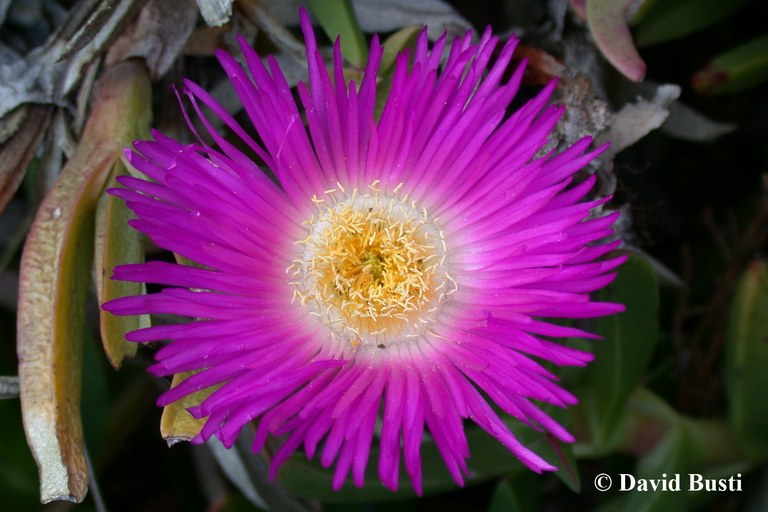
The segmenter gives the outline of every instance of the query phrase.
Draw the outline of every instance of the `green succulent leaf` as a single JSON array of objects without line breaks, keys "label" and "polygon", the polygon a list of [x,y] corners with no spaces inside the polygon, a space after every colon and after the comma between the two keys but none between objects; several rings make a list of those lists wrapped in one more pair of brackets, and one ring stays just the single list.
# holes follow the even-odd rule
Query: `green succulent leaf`
[{"label": "green succulent leaf", "polygon": [[581,489],[581,481],[574,453],[573,445],[569,443],[564,443],[549,435],[547,438],[550,456],[545,458],[552,461],[558,468],[556,475],[565,485],[573,491],[578,493]]},{"label": "green succulent leaf", "polygon": [[383,43],[384,49],[381,61],[379,73],[383,76],[389,75],[393,70],[397,55],[405,49],[410,48],[414,46],[418,36],[423,27],[418,25],[413,25],[402,28],[388,37]]},{"label": "green succulent leaf", "polygon": [[646,46],[660,43],[680,38],[716,24],[738,11],[749,0],[734,0],[730,1],[714,0],[666,0],[654,3],[645,13],[636,31],[635,40],[639,46]]},{"label": "green succulent leaf", "polygon": [[757,85],[768,80],[768,32],[740,46],[721,54],[696,73],[690,80],[695,90],[704,94],[724,94],[737,92]]},{"label": "green succulent leaf", "polygon": [[312,11],[317,17],[321,26],[331,40],[335,40],[337,36],[340,37],[343,56],[356,68],[363,68],[366,62],[368,49],[366,41],[359,24],[350,0],[309,0]]},{"label": "green succulent leaf", "polygon": [[585,386],[582,403],[590,429],[593,443],[598,451],[609,451],[619,429],[629,397],[642,381],[654,351],[659,334],[658,321],[659,299],[657,277],[651,265],[640,255],[628,252],[629,258],[620,268],[614,282],[599,293],[599,300],[625,304],[626,312],[601,318],[596,323],[595,332],[605,339],[594,343],[595,359],[583,374],[582,386]]},{"label": "green succulent leaf", "polygon": [[669,431],[665,437],[651,453],[641,459],[635,472],[638,480],[635,485],[639,485],[639,479],[653,480],[666,480],[668,485],[673,485],[675,475],[679,475],[680,492],[649,491],[645,492],[626,492],[623,510],[650,512],[664,512],[672,510],[686,510],[691,497],[686,491],[688,486],[687,475],[697,470],[699,458],[699,452],[685,423],[681,422]]},{"label": "green succulent leaf", "polygon": [[737,289],[732,307],[727,334],[726,361],[725,373],[730,422],[738,436],[741,443],[751,454],[758,456],[768,456],[768,410],[764,404],[768,391],[768,315],[768,264],[764,261],[755,261],[743,275]]}]

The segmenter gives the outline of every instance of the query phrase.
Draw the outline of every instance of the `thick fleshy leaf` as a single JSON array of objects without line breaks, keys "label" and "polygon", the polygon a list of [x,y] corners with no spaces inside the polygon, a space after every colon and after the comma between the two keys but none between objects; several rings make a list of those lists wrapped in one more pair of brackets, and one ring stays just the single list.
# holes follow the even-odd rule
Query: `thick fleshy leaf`
[{"label": "thick fleshy leaf", "polygon": [[422,27],[410,26],[404,28],[390,36],[384,43],[384,50],[380,67],[380,74],[382,81],[378,84],[375,105],[375,113],[376,119],[380,117],[389,96],[392,84],[391,76],[394,71],[394,66],[396,59],[398,53],[414,43],[418,34]]},{"label": "thick fleshy leaf", "polygon": [[676,429],[684,428],[694,447],[697,460],[697,472],[705,475],[709,478],[720,478],[747,470],[755,459],[739,449],[735,433],[724,420],[686,417],[680,414],[659,396],[645,388],[639,388],[628,400],[626,420],[622,427],[622,440],[616,448],[618,452],[646,458]]},{"label": "thick fleshy leaf", "polygon": [[594,342],[595,359],[583,374],[584,393],[581,406],[586,413],[594,445],[598,451],[606,451],[611,448],[630,395],[641,382],[653,354],[658,336],[658,316],[659,300],[657,278],[651,266],[639,254],[629,253],[629,258],[620,268],[616,280],[598,294],[600,300],[625,304],[626,312],[597,320],[595,330],[604,340]]},{"label": "thick fleshy leaf", "polygon": [[663,399],[646,389],[641,387],[634,392],[628,400],[627,409],[627,417],[622,427],[623,441],[616,447],[617,451],[638,456],[645,456],[657,446],[669,431],[677,427],[681,420],[680,415],[667,403]]},{"label": "thick fleshy leaf", "polygon": [[589,28],[598,46],[605,57],[618,71],[631,80],[640,81],[644,77],[646,70],[646,65],[638,53],[633,42],[632,37],[626,21],[628,8],[634,4],[636,0],[586,0],[586,15]]},{"label": "thick fleshy leaf", "polygon": [[364,67],[367,57],[367,44],[357,19],[350,0],[310,0],[312,11],[317,17],[321,26],[332,41],[338,36],[341,40],[342,54],[353,66],[360,68]]},{"label": "thick fleshy leaf", "polygon": [[581,488],[581,480],[574,453],[573,445],[569,443],[565,443],[550,435],[546,438],[549,450],[545,457],[559,468],[554,474],[573,491],[579,493]]},{"label": "thick fleshy leaf", "polygon": [[768,263],[764,261],[755,261],[742,277],[735,296],[728,325],[725,374],[731,424],[738,435],[740,442],[751,454],[768,456],[768,410],[765,405],[768,392],[768,298]]},{"label": "thick fleshy leaf", "polygon": [[413,25],[402,28],[388,37],[383,43],[384,49],[379,70],[380,75],[385,76],[391,72],[396,60],[397,55],[402,51],[407,48],[413,47],[416,41],[418,33],[424,28],[418,25]]},{"label": "thick fleshy leaf", "polygon": [[640,46],[652,45],[676,39],[711,26],[725,19],[737,11],[746,4],[748,0],[666,0],[657,2],[645,12],[636,32],[635,41]]},{"label": "thick fleshy leaf", "polygon": [[[637,467],[623,475],[616,473],[608,474],[613,478],[612,489],[608,495],[619,496],[598,509],[599,512],[618,512],[628,510],[660,511],[675,510],[696,510],[716,497],[716,493],[708,492],[688,493],[690,473],[700,475],[704,479],[721,479],[738,478],[749,470],[753,462],[736,448],[735,435],[725,422],[717,420],[692,418],[681,415],[661,398],[645,388],[640,388],[628,399],[626,420],[620,428],[621,441],[616,448],[617,452],[640,457]],[[677,485],[675,474],[680,474],[680,491],[652,491],[650,479],[666,479],[669,485]],[[639,490],[640,485],[647,486],[647,491]],[[584,452],[589,457],[597,454]],[[646,479],[645,484],[641,484],[641,479]],[[620,487],[626,490],[617,492]]]},{"label": "thick fleshy leaf", "polygon": [[689,473],[694,473],[699,466],[700,451],[695,445],[693,437],[684,423],[680,423],[670,430],[665,437],[652,452],[640,460],[638,467],[633,473],[639,479],[659,479],[667,477],[672,479],[674,475],[679,475],[680,481],[680,492],[630,492],[625,494],[626,501],[623,510],[640,510],[650,512],[665,512],[673,510],[686,510],[690,497],[689,493],[683,491],[687,489],[687,477]]},{"label": "thick fleshy leaf", "polygon": [[[164,407],[162,415],[160,428],[162,437],[171,445],[184,441],[188,441],[197,435],[205,423],[206,418],[196,419],[186,409],[198,405],[215,391],[218,387],[211,387],[186,396],[179,400]],[[175,387],[193,374],[193,372],[173,375],[171,388]]]},{"label": "thick fleshy leaf", "polygon": [[145,130],[149,123],[150,87],[145,68],[137,62],[125,62],[105,71],[97,89],[91,114],[80,143],[38,211],[25,246],[21,264],[17,341],[24,425],[30,447],[40,469],[41,499],[45,502],[58,499],[81,501],[87,490],[87,472],[83,449],[80,398],[83,328],[83,312],[90,281],[95,207],[107,176],[123,147]]},{"label": "thick fleshy leaf", "polygon": [[[688,492],[688,473],[700,473],[697,463],[699,450],[695,447],[693,440],[684,423],[680,422],[671,429],[653,451],[641,459],[636,469],[630,472],[610,475],[613,479],[610,493],[617,497],[598,509],[598,512],[640,511],[647,512],[665,512],[675,510],[688,510],[693,495]],[[653,490],[650,481],[655,480],[660,487],[662,478],[668,485],[673,485],[674,491]],[[678,490],[675,475],[678,475],[680,487]],[[644,490],[640,490],[642,485]]]},{"label": "thick fleshy leaf", "polygon": [[768,32],[738,47],[721,54],[693,75],[691,79],[692,86],[699,92],[705,94],[723,94],[737,92],[754,86],[768,80]]},{"label": "thick fleshy leaf", "polygon": [[[144,255],[143,237],[140,233],[128,227],[128,220],[134,217],[124,202],[108,194],[103,194],[97,204],[94,261],[94,273],[97,295],[100,304],[122,296],[145,294],[145,284],[109,279],[110,275],[115,266],[127,263],[137,263],[143,261]],[[149,315],[127,316],[117,316],[100,309],[100,331],[104,350],[112,366],[117,369],[121,367],[124,358],[134,356],[139,345],[125,341],[125,334],[130,331],[150,326]],[[109,184],[117,176],[129,174],[122,160],[117,160],[108,181]]]},{"label": "thick fleshy leaf", "polygon": [[[658,479],[666,473],[669,479],[680,473],[681,491],[687,490],[691,484],[689,475],[696,474],[705,479],[724,480],[725,486],[731,478],[731,486],[754,465],[754,458],[739,449],[735,433],[724,421],[686,417],[680,414],[662,399],[648,390],[641,387],[630,399],[628,405],[628,417],[625,441],[617,450],[639,456],[640,460],[637,469],[632,473],[635,478]],[[697,510],[718,495],[712,492],[628,492],[617,502],[620,510],[646,510],[655,511],[678,510]],[[630,496],[638,493],[645,496]]]},{"label": "thick fleshy leaf", "polygon": [[[687,474],[693,472],[702,473],[701,455],[707,452],[697,445],[697,439],[687,421],[665,402],[654,394],[641,388],[628,399],[629,420],[626,431],[631,441],[625,446],[620,446],[620,451],[631,453],[640,457],[637,467],[632,471],[621,474],[609,474],[613,479],[611,493],[619,496],[599,509],[599,512],[634,510],[657,512],[672,510],[685,510],[690,498],[687,488]],[[664,479],[666,475],[671,482],[676,474],[680,475],[681,492],[671,491],[665,492],[652,490],[649,483],[641,484],[649,487],[647,491],[638,490],[642,479]],[[622,493],[619,489],[626,489]]]}]

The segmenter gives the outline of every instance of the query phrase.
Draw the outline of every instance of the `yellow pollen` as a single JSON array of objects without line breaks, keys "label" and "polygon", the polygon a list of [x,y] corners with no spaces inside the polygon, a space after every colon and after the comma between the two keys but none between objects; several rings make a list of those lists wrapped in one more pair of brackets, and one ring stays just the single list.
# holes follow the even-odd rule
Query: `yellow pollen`
[{"label": "yellow pollen", "polygon": [[402,184],[395,187],[389,196],[384,195],[377,180],[369,186],[369,193],[361,194],[355,189],[348,193],[341,184],[325,192],[325,198],[311,198],[319,212],[306,221],[309,236],[294,243],[304,246],[303,254],[285,270],[292,277],[293,297],[329,327],[331,335],[347,342],[352,346],[367,345],[383,348],[390,344],[418,338],[439,314],[439,306],[456,288],[456,284],[445,268],[447,247],[443,233],[429,216],[427,209],[407,201],[407,196],[397,197]]}]

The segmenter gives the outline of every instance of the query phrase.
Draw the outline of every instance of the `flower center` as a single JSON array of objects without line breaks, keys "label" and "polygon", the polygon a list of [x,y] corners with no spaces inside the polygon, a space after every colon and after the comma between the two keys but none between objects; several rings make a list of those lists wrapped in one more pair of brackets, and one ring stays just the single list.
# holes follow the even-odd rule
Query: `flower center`
[{"label": "flower center", "polygon": [[367,194],[359,195],[356,189],[350,195],[341,187],[326,192],[324,198],[312,198],[320,211],[305,222],[309,232],[307,239],[296,242],[304,246],[303,254],[287,270],[294,278],[294,297],[330,328],[331,335],[342,339],[355,346],[362,344],[381,347],[421,336],[436,317],[441,303],[456,290],[456,284],[446,270],[446,246],[443,234],[425,209],[419,210],[416,204],[397,194],[399,187],[390,195],[384,195],[374,182]]}]

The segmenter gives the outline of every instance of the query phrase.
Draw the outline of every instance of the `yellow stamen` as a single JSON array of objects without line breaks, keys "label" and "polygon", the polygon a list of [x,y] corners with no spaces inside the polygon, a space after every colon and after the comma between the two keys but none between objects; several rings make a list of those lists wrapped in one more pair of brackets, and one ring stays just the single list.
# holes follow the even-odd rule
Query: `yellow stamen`
[{"label": "yellow stamen", "polygon": [[320,213],[307,220],[308,236],[295,244],[304,246],[302,257],[291,264],[285,272],[296,276],[294,296],[315,316],[320,317],[329,328],[331,335],[341,337],[352,346],[367,345],[381,347],[419,337],[432,322],[439,312],[441,302],[456,289],[456,283],[448,273],[445,265],[447,248],[443,233],[429,216],[427,209],[407,201],[408,196],[398,197],[402,184],[395,187],[389,196],[385,195],[376,180],[369,187],[369,193],[360,195],[357,189],[348,193],[341,184],[325,192],[326,198],[312,198]]}]

